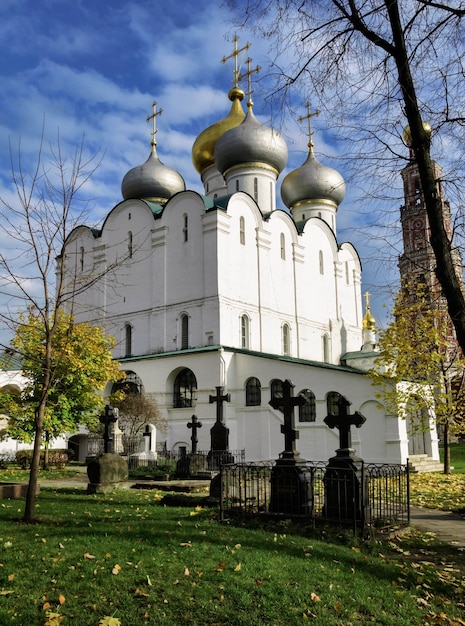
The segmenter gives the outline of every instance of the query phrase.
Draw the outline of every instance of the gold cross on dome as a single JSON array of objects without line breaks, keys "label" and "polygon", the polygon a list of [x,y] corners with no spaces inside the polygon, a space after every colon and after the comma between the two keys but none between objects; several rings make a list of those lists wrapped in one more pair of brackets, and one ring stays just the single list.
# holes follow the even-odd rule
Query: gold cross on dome
[{"label": "gold cross on dome", "polygon": [[369,311],[370,309],[370,302],[369,300],[371,295],[367,290],[364,295],[365,295],[366,305],[366,310]]},{"label": "gold cross on dome", "polygon": [[232,58],[234,59],[234,68],[233,72],[234,78],[234,87],[238,87],[238,85],[240,78],[240,72],[238,66],[238,59],[239,53],[246,51],[250,48],[251,44],[247,42],[243,47],[239,49],[237,43],[239,38],[236,36],[233,38],[234,48],[233,52],[229,55],[222,58],[221,62],[224,64],[228,60]]},{"label": "gold cross on dome", "polygon": [[163,111],[164,110],[160,108],[157,112],[157,102],[153,101],[152,107],[153,111],[151,115],[147,116],[146,120],[148,123],[151,119],[152,121],[152,129],[151,133],[152,137],[151,145],[156,147],[156,141],[155,137],[157,132],[156,123],[156,118],[157,116],[162,114]]},{"label": "gold cross on dome", "polygon": [[300,116],[298,119],[299,122],[303,122],[304,120],[308,120],[308,132],[309,142],[308,146],[313,148],[313,143],[312,138],[313,132],[311,128],[311,118],[315,116],[316,118],[320,113],[320,112],[317,108],[312,114],[311,110],[311,106],[310,102],[307,102],[306,105],[307,111],[307,115],[303,116]]}]

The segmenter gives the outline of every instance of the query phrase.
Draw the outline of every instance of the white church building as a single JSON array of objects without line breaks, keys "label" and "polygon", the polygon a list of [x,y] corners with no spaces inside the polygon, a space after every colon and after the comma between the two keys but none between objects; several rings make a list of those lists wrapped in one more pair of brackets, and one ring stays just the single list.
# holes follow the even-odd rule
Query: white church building
[{"label": "white church building", "polygon": [[[303,394],[308,401],[296,410],[297,448],[303,459],[325,461],[339,448],[338,432],[327,427],[323,421],[340,393],[351,402],[350,412],[358,411],[367,418],[362,428],[352,430],[352,444],[359,456],[367,462],[405,463],[411,454],[406,422],[385,411],[366,373],[376,356],[374,320],[368,306],[363,314],[360,259],[352,243],[337,240],[337,212],[346,192],[342,175],[316,160],[310,132],[309,153],[303,165],[287,174],[281,185],[282,206],[277,196],[277,180],[287,163],[288,151],[282,135],[256,119],[250,97],[244,112],[244,92],[236,85],[229,93],[231,108],[226,117],[201,132],[192,148],[193,161],[204,186],[203,195],[186,189],[181,174],[159,161],[155,136],[157,112],[154,104],[151,154],[145,162],[129,171],[122,180],[122,201],[110,210],[100,228],[80,224],[67,238],[62,257],[70,284],[78,287],[72,306],[77,321],[91,321],[118,338],[114,354],[131,382],[155,399],[169,426],[166,435],[158,434],[158,441],[165,440],[167,450],[191,449],[191,431],[186,427],[194,413],[203,424],[198,433],[198,450],[210,450],[210,429],[215,422],[216,405],[209,400],[219,386],[231,399],[223,404],[224,422],[229,429],[229,450],[244,450],[246,460],[276,459],[283,448],[282,413],[269,405],[270,398],[280,393],[282,381],[289,379],[294,385],[294,395]],[[424,453],[438,460],[438,444],[434,424],[424,437]],[[80,292],[79,287],[91,282],[91,286]]]}]

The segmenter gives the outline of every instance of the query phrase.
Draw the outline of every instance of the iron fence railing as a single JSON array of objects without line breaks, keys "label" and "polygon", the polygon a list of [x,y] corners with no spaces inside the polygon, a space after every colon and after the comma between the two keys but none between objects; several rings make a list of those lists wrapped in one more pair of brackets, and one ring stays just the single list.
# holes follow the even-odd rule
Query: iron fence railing
[{"label": "iron fence railing", "polygon": [[[220,514],[222,519],[229,515],[282,515],[302,518],[314,525],[327,522],[350,526],[356,531],[363,532],[370,528],[381,529],[409,525],[409,478],[408,465],[375,464],[359,462],[357,471],[339,466],[332,466],[327,462],[306,462],[295,467],[296,478],[291,467],[285,470],[283,480],[276,478],[277,466],[275,461],[222,465],[221,472]],[[292,483],[304,479],[304,488],[298,485],[298,491]],[[295,503],[296,499],[304,498],[303,503]]]}]

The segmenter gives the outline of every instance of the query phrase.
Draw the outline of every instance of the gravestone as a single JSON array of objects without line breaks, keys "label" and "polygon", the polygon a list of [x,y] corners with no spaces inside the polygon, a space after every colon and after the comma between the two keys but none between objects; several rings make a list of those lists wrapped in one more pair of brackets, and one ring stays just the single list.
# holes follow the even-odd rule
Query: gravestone
[{"label": "gravestone", "polygon": [[[229,430],[224,423],[223,402],[231,402],[230,394],[222,394],[223,389],[222,386],[216,386],[216,396],[209,395],[209,404],[216,402],[216,421],[210,431],[211,443],[209,452],[207,456],[207,461],[209,470],[214,472],[219,470],[222,464],[230,463],[234,462],[234,458],[229,451]],[[221,475],[219,474],[213,476],[210,485],[210,497],[221,497]]]},{"label": "gravestone", "polygon": [[222,463],[230,463],[234,461],[234,457],[229,452],[229,431],[224,422],[223,403],[231,401],[230,394],[222,394],[223,387],[217,386],[215,396],[209,395],[209,404],[216,402],[216,421],[210,431],[211,443],[210,450],[207,457],[209,470],[219,470]]},{"label": "gravestone", "polygon": [[87,494],[104,493],[119,488],[123,488],[127,487],[128,473],[128,466],[124,458],[118,454],[108,453],[104,453],[88,463],[87,471],[89,482],[87,488]]},{"label": "gravestone", "polygon": [[325,494],[325,502],[323,512],[324,517],[336,519],[342,522],[362,522],[365,513],[363,509],[367,499],[362,491],[362,484],[365,484],[363,473],[363,461],[356,455],[351,443],[351,427],[355,426],[359,429],[367,419],[357,411],[353,414],[349,413],[350,402],[340,394],[338,404],[338,414],[331,413],[323,419],[330,428],[337,428],[339,432],[339,447],[336,451],[336,456],[329,459],[326,469],[324,480]]},{"label": "gravestone", "polygon": [[284,451],[280,455],[271,471],[271,489],[270,512],[275,513],[298,515],[309,515],[312,509],[312,496],[311,471],[305,466],[306,461],[300,458],[300,453],[296,450],[295,443],[299,436],[298,432],[295,427],[294,407],[303,405],[307,400],[301,396],[293,397],[294,384],[289,380],[284,380],[283,385],[283,397],[272,398],[269,403],[273,408],[282,410],[284,417],[284,423],[281,427],[281,431],[284,435],[285,441]]},{"label": "gravestone", "polygon": [[191,453],[187,454],[182,454],[176,465],[176,477],[181,478],[189,478],[204,470],[204,456],[197,454],[197,446],[198,442],[197,433],[198,429],[202,427],[202,423],[198,419],[196,415],[192,415],[191,421],[187,423],[187,427],[192,430],[191,439]]},{"label": "gravestone", "polygon": [[109,404],[106,404],[105,409],[103,414],[99,416],[99,420],[104,426],[104,434],[103,438],[104,442],[104,453],[110,453],[110,442],[112,441],[112,437],[110,435],[110,426],[116,422],[118,418],[118,410],[114,408]]}]

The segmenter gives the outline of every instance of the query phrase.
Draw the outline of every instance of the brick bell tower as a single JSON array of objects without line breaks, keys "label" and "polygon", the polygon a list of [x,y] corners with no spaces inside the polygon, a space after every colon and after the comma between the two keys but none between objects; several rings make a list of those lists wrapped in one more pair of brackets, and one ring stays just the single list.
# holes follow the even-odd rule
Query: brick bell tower
[{"label": "brick bell tower", "polygon": [[[409,149],[409,164],[401,171],[404,191],[404,203],[400,208],[403,243],[403,252],[399,258],[399,268],[402,281],[423,282],[428,288],[432,306],[437,309],[439,315],[444,315],[448,316],[446,300],[442,295],[440,286],[436,277],[436,261],[430,241],[430,228],[418,169],[413,150],[410,144],[410,133],[408,127],[404,130],[404,140]],[[442,181],[442,168],[437,162],[432,161],[438,194],[441,201],[445,229],[448,236],[452,241],[451,214],[449,201],[445,199]],[[451,322],[448,326],[448,341],[451,350],[456,354],[457,346]],[[456,248],[453,252],[456,271],[462,281],[462,266],[460,253]],[[425,128],[432,132],[430,126],[425,123]]]}]

